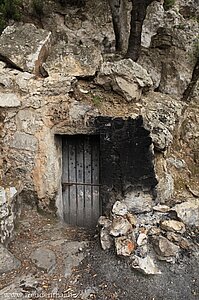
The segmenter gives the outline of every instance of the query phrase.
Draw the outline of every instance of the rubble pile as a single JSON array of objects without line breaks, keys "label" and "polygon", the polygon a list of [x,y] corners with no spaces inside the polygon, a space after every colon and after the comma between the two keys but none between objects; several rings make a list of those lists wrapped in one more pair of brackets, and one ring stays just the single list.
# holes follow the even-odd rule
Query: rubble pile
[{"label": "rubble pile", "polygon": [[125,203],[121,201],[116,201],[112,208],[112,210],[109,218],[105,216],[101,216],[98,221],[98,225],[100,228],[100,240],[103,251],[114,247],[117,255],[126,257],[130,262],[132,268],[140,271],[145,274],[161,274],[160,270],[156,265],[158,260],[174,263],[179,259],[183,251],[192,251],[194,248],[194,244],[190,237],[190,219],[185,224],[180,217],[182,213],[179,209],[180,205],[184,210],[184,206],[189,207],[191,202],[194,206],[194,199],[193,199],[178,205],[178,211],[174,207],[170,207],[166,205],[155,205],[150,212],[137,214],[133,211],[129,211]]}]

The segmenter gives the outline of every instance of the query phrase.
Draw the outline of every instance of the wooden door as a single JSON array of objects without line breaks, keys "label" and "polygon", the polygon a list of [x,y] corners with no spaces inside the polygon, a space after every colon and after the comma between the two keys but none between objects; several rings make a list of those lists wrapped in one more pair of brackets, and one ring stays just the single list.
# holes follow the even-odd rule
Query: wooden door
[{"label": "wooden door", "polygon": [[74,136],[68,136],[63,139],[63,172],[62,179],[63,201],[64,218],[65,222],[74,225],[85,227],[95,227],[101,212],[99,192],[100,192],[99,171],[99,141],[97,136],[91,136],[76,135]]}]

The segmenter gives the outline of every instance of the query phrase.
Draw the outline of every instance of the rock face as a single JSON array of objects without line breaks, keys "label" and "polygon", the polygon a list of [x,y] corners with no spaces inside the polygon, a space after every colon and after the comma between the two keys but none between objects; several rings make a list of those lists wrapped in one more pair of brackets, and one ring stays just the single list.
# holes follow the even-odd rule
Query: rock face
[{"label": "rock face", "polygon": [[117,62],[111,63],[113,62],[107,62],[103,63],[97,77],[97,83],[108,89],[112,89],[118,93],[124,96],[125,99],[129,102],[135,100],[135,101],[140,100],[142,92],[149,90],[152,85],[152,81],[146,70],[141,67],[141,66],[134,62],[130,59],[125,59]]},{"label": "rock face", "polygon": [[102,63],[102,58],[101,53],[99,49],[93,45],[85,46],[70,46],[63,45],[61,48],[59,44],[58,49],[54,49],[52,54],[46,64],[47,70],[49,71],[53,69],[53,71],[57,70],[57,72],[62,72],[70,76],[80,76],[78,77],[94,76],[100,67],[101,61]]},{"label": "rock face", "polygon": [[179,233],[184,233],[185,231],[185,227],[184,223],[174,220],[166,220],[161,223],[161,228],[165,230],[172,231],[181,232]]},{"label": "rock face", "polygon": [[[10,64],[14,67],[27,72],[34,73],[38,75],[40,71],[39,69],[43,63],[46,59],[49,53],[50,43],[50,39],[51,33],[47,31],[42,29],[38,29],[32,24],[27,24],[18,26],[14,25],[6,28],[0,37],[0,54],[4,59],[4,60]],[[8,43],[11,46],[7,47]]]},{"label": "rock face", "polygon": [[21,262],[10,253],[4,246],[0,244],[0,274],[6,273],[18,268],[19,267],[20,267]]}]

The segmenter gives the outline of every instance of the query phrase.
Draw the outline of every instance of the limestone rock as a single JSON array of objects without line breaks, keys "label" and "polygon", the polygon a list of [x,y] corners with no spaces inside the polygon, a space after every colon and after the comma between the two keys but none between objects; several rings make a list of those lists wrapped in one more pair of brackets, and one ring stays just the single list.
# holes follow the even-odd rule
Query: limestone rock
[{"label": "limestone rock", "polygon": [[15,107],[19,107],[21,104],[20,100],[19,99],[18,95],[17,95],[13,93],[0,93],[0,107],[5,108]]},{"label": "limestone rock", "polygon": [[137,256],[134,256],[133,259],[134,259],[132,264],[132,268],[140,271],[145,274],[150,275],[152,275],[161,274],[161,272],[155,265],[153,259],[149,256],[144,257],[146,258],[141,258]]},{"label": "limestone rock", "polygon": [[175,205],[172,209],[176,211],[177,215],[186,225],[193,226],[199,226],[199,199],[198,199],[193,198],[189,200],[180,204]]},{"label": "limestone rock", "polygon": [[1,244],[0,245],[0,274],[6,273],[11,271],[20,267],[21,263],[14,255],[10,252]]},{"label": "limestone rock", "polygon": [[101,246],[103,250],[107,250],[110,249],[113,243],[113,242],[108,230],[106,228],[102,228],[100,232],[100,238]]},{"label": "limestone rock", "polygon": [[144,233],[140,233],[137,239],[137,242],[138,246],[142,246],[146,244],[147,244],[147,235]]},{"label": "limestone rock", "polygon": [[26,150],[35,151],[37,149],[38,143],[36,137],[32,135],[21,132],[16,132],[14,135],[12,142],[12,147],[13,147],[17,149],[22,149]]},{"label": "limestone rock", "polygon": [[143,90],[145,91],[149,90],[152,85],[152,81],[145,69],[144,69],[138,64],[134,62],[130,59],[124,59],[119,61],[113,62],[107,62],[103,63],[97,77],[97,83],[108,89],[112,89],[123,96],[129,102],[133,100],[139,100],[141,96]]},{"label": "limestone rock", "polygon": [[186,229],[185,230],[185,225],[181,222],[174,220],[166,220],[162,222],[161,223],[160,225],[163,230],[172,231],[176,231],[182,233],[184,233]]},{"label": "limestone rock", "polygon": [[170,207],[166,205],[159,205],[161,204],[155,206],[154,205],[153,210],[156,211],[164,213],[170,211]]},{"label": "limestone rock", "polygon": [[130,213],[129,214],[128,212],[126,216],[131,225],[134,226],[137,224],[137,220],[136,216]]},{"label": "limestone rock", "polygon": [[130,256],[134,250],[135,250],[136,246],[135,242],[133,241],[129,238],[125,237],[119,237],[115,239],[115,244],[117,255],[128,256]]},{"label": "limestone rock", "polygon": [[165,172],[163,177],[160,179],[156,188],[157,192],[157,200],[161,203],[165,203],[170,200],[173,195],[174,191],[174,182],[173,178],[171,174]]},{"label": "limestone rock", "polygon": [[123,203],[119,201],[116,201],[113,206],[112,210],[112,214],[113,213],[117,215],[123,216],[127,214],[128,210],[127,211],[127,206]]},{"label": "limestone rock", "polygon": [[124,202],[125,203],[128,209],[128,211],[135,213],[141,213],[148,212],[152,210],[152,195],[148,194],[145,194],[140,192],[132,191],[125,195]]},{"label": "limestone rock", "polygon": [[157,30],[158,28],[163,26],[164,24],[164,9],[162,3],[155,1],[148,6],[146,17],[143,24],[142,35],[142,46],[146,47],[150,47],[151,41],[151,37],[157,33]]},{"label": "limestone rock", "polygon": [[163,94],[156,92],[150,92],[147,96],[143,98],[143,106],[141,110],[143,117],[146,130],[147,128],[151,133],[151,135],[154,146],[158,151],[164,151],[170,145],[173,140],[173,132],[175,128],[176,122],[179,120],[183,106],[182,102],[173,99],[168,95]]},{"label": "limestone rock", "polygon": [[116,217],[115,219],[114,217],[112,224],[110,228],[110,234],[115,237],[125,235],[128,233],[132,231],[132,226],[127,219],[126,219],[122,217]]},{"label": "limestone rock", "polygon": [[28,23],[23,25],[14,25],[6,27],[0,37],[0,54],[14,67],[19,69],[25,71],[32,73],[39,74],[39,69],[47,57],[49,52],[50,44],[50,39],[51,33],[45,30],[41,29],[37,29],[33,24]]},{"label": "limestone rock", "polygon": [[179,251],[179,247],[175,245],[175,244],[171,242],[166,238],[162,236],[158,236],[160,237],[154,239],[154,248],[158,255],[165,257],[172,257],[170,256],[176,257]]},{"label": "limestone rock", "polygon": [[106,228],[110,227],[110,226],[112,222],[111,220],[104,216],[100,216],[98,220],[98,225],[102,226],[102,227]]},{"label": "limestone rock", "polygon": [[53,251],[43,247],[37,249],[31,253],[30,257],[33,262],[39,269],[43,270],[48,273],[52,272],[55,268],[56,264],[56,257],[54,252]]},{"label": "limestone rock", "polygon": [[88,76],[94,76],[96,72],[100,67],[102,61],[102,57],[101,53],[99,49],[93,45],[81,45],[75,46],[77,45],[63,45],[62,43],[58,43],[54,48],[52,53],[47,61],[46,66],[48,71],[54,70],[53,71],[61,72],[70,76],[79,76],[83,77]]}]

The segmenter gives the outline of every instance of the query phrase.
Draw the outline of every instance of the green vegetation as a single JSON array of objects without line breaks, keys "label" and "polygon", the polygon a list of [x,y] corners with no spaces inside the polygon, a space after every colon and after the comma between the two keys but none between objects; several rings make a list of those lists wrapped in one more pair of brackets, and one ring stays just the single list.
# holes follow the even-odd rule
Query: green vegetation
[{"label": "green vegetation", "polygon": [[163,5],[165,10],[167,11],[168,10],[173,6],[174,6],[175,2],[175,0],[164,0],[164,4]]},{"label": "green vegetation", "polygon": [[1,33],[7,24],[8,20],[11,19],[16,20],[14,21],[19,21],[20,19],[20,12],[19,7],[21,0],[0,0],[0,33]]},{"label": "green vegetation", "polygon": [[93,102],[95,106],[99,107],[101,105],[102,99],[100,96],[96,95],[94,95],[92,99]]},{"label": "green vegetation", "polygon": [[33,6],[33,13],[37,16],[42,16],[44,13],[43,8],[44,10],[44,1],[42,0],[33,0],[32,4]]}]

